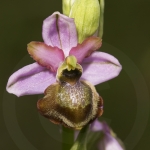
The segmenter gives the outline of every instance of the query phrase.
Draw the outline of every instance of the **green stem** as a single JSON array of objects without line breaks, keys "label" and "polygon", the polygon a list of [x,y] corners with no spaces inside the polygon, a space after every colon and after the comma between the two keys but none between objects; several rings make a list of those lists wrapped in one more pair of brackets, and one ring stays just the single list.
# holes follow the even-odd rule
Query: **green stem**
[{"label": "green stem", "polygon": [[86,126],[82,128],[77,138],[77,139],[71,149],[72,150],[87,150],[87,137],[89,126],[90,125],[86,125]]},{"label": "green stem", "polygon": [[74,130],[64,127],[62,127],[62,150],[70,150],[70,149],[72,146],[74,142]]}]

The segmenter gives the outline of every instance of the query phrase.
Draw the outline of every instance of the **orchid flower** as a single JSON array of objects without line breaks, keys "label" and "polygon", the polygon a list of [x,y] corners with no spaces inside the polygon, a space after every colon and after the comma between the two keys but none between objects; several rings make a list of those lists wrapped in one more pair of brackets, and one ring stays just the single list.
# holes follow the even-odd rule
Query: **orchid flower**
[{"label": "orchid flower", "polygon": [[106,122],[100,122],[96,119],[91,125],[90,130],[93,132],[102,132],[103,135],[102,136],[97,145],[97,149],[100,150],[124,150],[124,147],[121,141],[120,141],[109,127]]},{"label": "orchid flower", "polygon": [[109,54],[102,52],[94,52],[101,47],[102,41],[99,37],[91,36],[85,39],[82,43],[78,43],[78,37],[75,24],[73,19],[59,13],[60,12],[56,12],[44,20],[43,25],[43,29],[42,34],[44,42],[29,42],[27,49],[32,58],[37,62],[26,66],[17,71],[11,75],[8,81],[6,89],[10,93],[12,93],[18,96],[38,94],[44,93],[45,94],[44,98],[38,101],[37,105],[39,112],[50,120],[54,123],[63,125],[71,128],[78,129],[89,123],[96,118],[102,114],[102,108],[103,100],[96,91],[94,85],[96,85],[109,80],[117,76],[120,72],[122,67],[117,59],[113,56]]}]

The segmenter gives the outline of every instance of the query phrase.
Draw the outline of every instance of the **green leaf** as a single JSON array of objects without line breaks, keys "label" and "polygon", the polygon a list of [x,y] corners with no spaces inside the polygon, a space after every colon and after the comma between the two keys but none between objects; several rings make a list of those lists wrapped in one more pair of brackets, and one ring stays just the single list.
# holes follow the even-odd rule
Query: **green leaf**
[{"label": "green leaf", "polygon": [[104,135],[101,131],[95,132],[90,131],[88,135],[87,142],[87,150],[99,150],[97,146],[98,142],[102,139]]}]

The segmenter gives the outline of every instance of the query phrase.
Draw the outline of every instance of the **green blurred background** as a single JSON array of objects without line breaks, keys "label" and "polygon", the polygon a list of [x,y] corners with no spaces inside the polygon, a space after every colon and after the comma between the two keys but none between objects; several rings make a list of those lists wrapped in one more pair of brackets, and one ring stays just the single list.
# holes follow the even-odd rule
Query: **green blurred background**
[{"label": "green blurred background", "polygon": [[[97,86],[97,89],[103,98],[105,103],[104,114],[102,119],[107,121],[117,135],[125,144],[127,150],[147,150],[150,146],[150,124],[149,113],[150,73],[150,8],[150,0],[105,0],[105,18],[103,44],[101,51],[107,52],[117,57],[120,62],[123,66],[123,69],[119,77]],[[26,45],[31,41],[42,41],[41,31],[42,21],[55,11],[61,11],[61,1],[45,0],[20,1],[18,0],[8,0],[0,2],[0,70],[0,89],[1,93],[0,110],[0,137],[0,150],[48,150],[55,149],[60,150],[62,145],[59,127],[52,124],[47,120],[39,115],[36,108],[36,102],[43,95],[37,96],[26,96],[18,98],[16,96],[9,94],[5,91],[5,86],[10,75],[16,70],[34,61],[27,55]]]}]

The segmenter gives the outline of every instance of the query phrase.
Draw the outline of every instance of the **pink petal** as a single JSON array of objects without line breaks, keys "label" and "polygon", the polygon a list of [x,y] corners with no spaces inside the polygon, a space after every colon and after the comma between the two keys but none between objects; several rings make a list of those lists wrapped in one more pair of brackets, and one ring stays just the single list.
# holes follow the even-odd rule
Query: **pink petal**
[{"label": "pink petal", "polygon": [[114,134],[112,130],[109,127],[106,122],[102,122],[98,121],[98,119],[95,120],[95,121],[91,123],[90,131],[91,130],[93,132],[103,132],[103,137],[99,140],[98,145],[98,149],[101,150],[124,150],[122,143],[118,138],[117,140],[117,137],[112,135],[112,133]]},{"label": "pink petal", "polygon": [[119,75],[120,71],[121,71],[122,67],[118,60],[113,56],[109,54],[102,52],[95,52],[89,57],[84,59],[82,63],[81,64],[83,68],[83,73],[81,78],[82,80],[86,80],[90,82],[94,85],[96,85],[109,80]]},{"label": "pink petal", "polygon": [[6,89],[9,93],[12,93],[19,97],[20,96],[26,95],[39,94],[44,93],[44,91],[48,86],[56,81],[55,76],[56,74],[51,72],[44,67],[41,66],[36,63],[35,63],[28,65],[22,68],[11,75],[8,81]]},{"label": "pink petal", "polygon": [[44,42],[48,45],[54,46],[58,47],[64,51],[66,57],[67,55],[68,57],[69,52],[71,48],[76,46],[77,44],[77,33],[74,21],[75,20],[59,13],[60,12],[56,12],[44,20],[43,25],[43,29],[42,34]]},{"label": "pink petal", "polygon": [[29,43],[27,48],[29,53],[33,58],[36,61],[41,65],[47,68],[48,69],[52,69],[50,70],[56,72],[58,67],[61,61],[62,62],[64,59],[64,54],[62,50],[56,47],[52,47],[45,44],[41,42],[31,42]]},{"label": "pink petal", "polygon": [[77,46],[72,48],[69,53],[69,55],[74,55],[77,59],[79,64],[80,63],[81,63],[84,58],[90,56],[90,55],[93,51],[97,50],[101,47],[102,41],[99,37],[91,37],[87,38],[86,40],[84,40],[82,44],[78,44]]},{"label": "pink petal", "polygon": [[105,134],[107,135],[104,135],[103,139],[99,142],[98,146],[99,150],[124,150],[124,149],[119,142],[120,141],[117,141],[114,137],[109,134]]},{"label": "pink petal", "polygon": [[103,130],[103,122],[102,124],[99,120],[98,122],[98,119],[95,120],[91,123],[90,130],[94,132],[101,131]]}]

